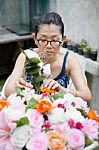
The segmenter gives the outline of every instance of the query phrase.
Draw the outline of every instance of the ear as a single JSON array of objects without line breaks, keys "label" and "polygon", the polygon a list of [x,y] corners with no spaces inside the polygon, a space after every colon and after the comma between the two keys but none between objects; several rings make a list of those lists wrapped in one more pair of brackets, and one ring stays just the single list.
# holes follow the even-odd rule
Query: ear
[{"label": "ear", "polygon": [[66,36],[63,36],[62,40],[64,41],[62,42],[66,41]]},{"label": "ear", "polygon": [[34,40],[36,45],[38,45],[37,39],[35,33],[33,33],[32,36]]}]

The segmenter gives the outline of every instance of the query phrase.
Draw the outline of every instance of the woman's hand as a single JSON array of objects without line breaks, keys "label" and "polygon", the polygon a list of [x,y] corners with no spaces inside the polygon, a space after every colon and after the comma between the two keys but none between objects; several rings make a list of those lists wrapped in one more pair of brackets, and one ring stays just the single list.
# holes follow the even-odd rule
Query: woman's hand
[{"label": "woman's hand", "polygon": [[57,91],[62,90],[63,90],[63,87],[56,81],[52,79],[48,80],[45,84],[45,87],[48,87],[50,89],[56,89]]},{"label": "woman's hand", "polygon": [[27,87],[32,89],[33,87],[33,85],[32,84],[27,82],[22,78],[20,78],[15,84],[15,88],[20,88]]}]

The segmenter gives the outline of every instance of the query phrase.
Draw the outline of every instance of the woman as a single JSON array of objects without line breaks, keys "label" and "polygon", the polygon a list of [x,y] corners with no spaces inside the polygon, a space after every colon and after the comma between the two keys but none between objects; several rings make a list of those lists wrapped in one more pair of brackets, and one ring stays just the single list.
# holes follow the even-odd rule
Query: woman
[{"label": "woman", "polygon": [[[46,14],[38,20],[35,26],[35,34],[33,34],[33,37],[35,41],[35,44],[39,47],[34,49],[33,50],[41,56],[42,54],[44,55],[45,54],[46,63],[49,63],[51,67],[51,71],[53,76],[53,80],[48,80],[50,81],[46,82],[46,86],[51,89],[63,90],[66,94],[68,92],[74,95],[74,96],[78,96],[88,102],[91,100],[91,94],[89,89],[87,85],[84,77],[82,71],[81,67],[78,61],[73,53],[68,51],[65,48],[63,53],[62,51],[63,51],[61,46],[63,41],[66,39],[66,36],[64,36],[64,25],[61,18],[59,14],[52,12]],[[8,83],[5,90],[5,95],[8,96],[13,92],[15,92],[16,87],[21,87],[26,86],[32,88],[33,88],[33,85],[24,81],[24,79],[22,78],[24,74],[24,65],[26,57],[25,56],[23,53],[21,53],[18,58],[15,65],[14,69],[11,75]],[[67,71],[72,81],[76,90],[70,90],[67,88],[68,84],[68,78]]]}]

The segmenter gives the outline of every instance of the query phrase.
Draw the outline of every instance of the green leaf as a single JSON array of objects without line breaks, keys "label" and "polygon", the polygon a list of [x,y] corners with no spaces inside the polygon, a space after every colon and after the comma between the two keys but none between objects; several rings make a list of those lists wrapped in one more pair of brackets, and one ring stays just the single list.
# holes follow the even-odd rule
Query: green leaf
[{"label": "green leaf", "polygon": [[86,117],[86,113],[83,109],[79,108],[77,108],[78,112],[79,110],[83,116]]},{"label": "green leaf", "polygon": [[33,63],[40,63],[40,59],[35,57],[31,58],[28,60]]},{"label": "green leaf", "polygon": [[60,91],[54,95],[53,96],[53,97],[55,100],[59,98],[64,98],[64,92],[62,90]]},{"label": "green leaf", "polygon": [[53,96],[52,96],[49,94],[47,94],[47,95],[52,102],[54,102]]},{"label": "green leaf", "polygon": [[27,107],[26,108],[26,112],[27,110],[28,109],[32,109],[30,108],[35,109],[36,108],[37,102],[33,97],[32,97],[29,102]]},{"label": "green leaf", "polygon": [[22,90],[24,90],[24,88],[17,88],[16,91],[18,97],[19,95],[22,99],[24,96],[22,94]]},{"label": "green leaf", "polygon": [[17,127],[23,126],[24,125],[28,125],[29,123],[29,121],[27,117],[25,117],[21,118],[21,119],[16,121],[17,125]]},{"label": "green leaf", "polygon": [[34,84],[34,88],[38,94],[39,91],[40,93],[40,82],[35,82],[33,79],[32,81],[33,86]]},{"label": "green leaf", "polygon": [[29,74],[34,75],[32,74],[37,74],[38,73],[40,68],[39,67],[37,69],[37,67],[32,69],[28,70],[30,69],[26,70]]},{"label": "green leaf", "polygon": [[44,80],[46,78],[43,76],[38,76],[36,77],[35,78],[35,82],[40,82]]},{"label": "green leaf", "polygon": [[92,144],[93,143],[86,135],[85,137],[85,147],[86,147]]}]

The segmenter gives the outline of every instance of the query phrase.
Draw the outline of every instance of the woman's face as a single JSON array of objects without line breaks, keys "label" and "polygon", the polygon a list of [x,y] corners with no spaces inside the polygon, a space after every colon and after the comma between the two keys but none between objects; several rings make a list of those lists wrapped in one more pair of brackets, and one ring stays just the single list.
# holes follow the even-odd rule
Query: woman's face
[{"label": "woman's face", "polygon": [[60,30],[60,26],[57,26],[53,24],[47,25],[49,24],[43,24],[45,25],[41,25],[39,28],[39,32],[38,32],[36,37],[35,38],[35,43],[37,44],[39,51],[43,56],[44,54],[46,58],[51,58],[55,57],[55,56],[59,51],[61,44],[63,40],[62,35]]}]

